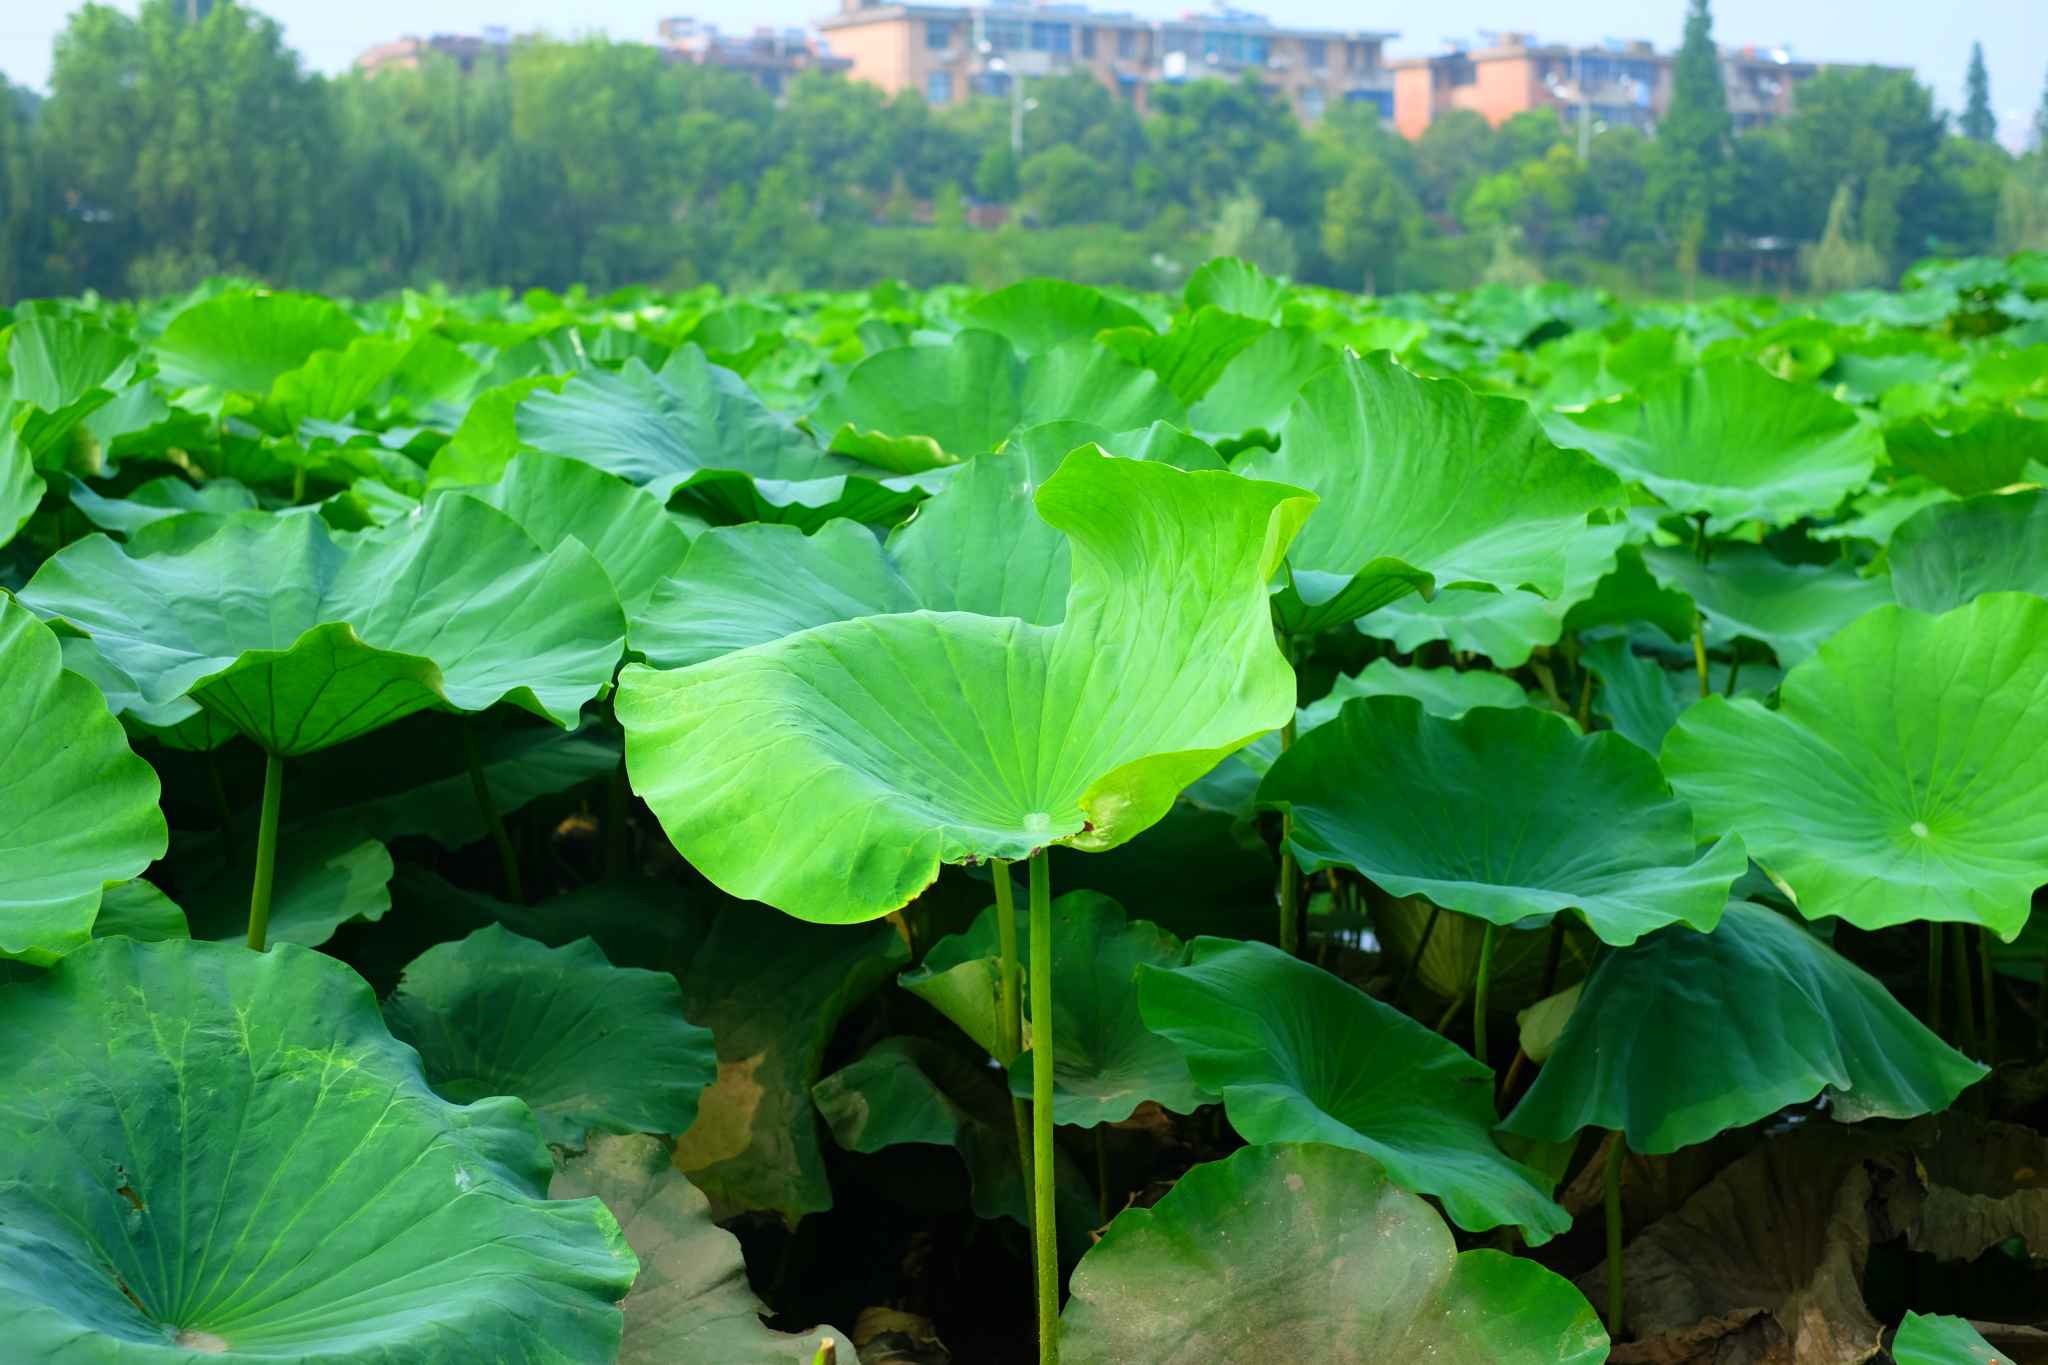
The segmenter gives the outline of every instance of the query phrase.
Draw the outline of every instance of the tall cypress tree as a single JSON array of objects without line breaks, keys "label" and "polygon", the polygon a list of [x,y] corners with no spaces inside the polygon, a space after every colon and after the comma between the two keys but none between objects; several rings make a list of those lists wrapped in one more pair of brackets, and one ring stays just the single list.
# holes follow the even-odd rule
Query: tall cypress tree
[{"label": "tall cypress tree", "polygon": [[1712,19],[1706,0],[1691,0],[1682,44],[1674,61],[1671,104],[1656,128],[1648,193],[1660,221],[1677,245],[1679,266],[1690,293],[1697,270],[1698,249],[1726,201],[1731,161],[1731,121],[1718,51],[1712,39]]},{"label": "tall cypress tree", "polygon": [[1966,107],[1958,126],[1963,136],[1981,142],[1990,142],[1996,135],[1996,118],[1991,109],[1988,77],[1980,42],[1973,44],[1966,80]]}]

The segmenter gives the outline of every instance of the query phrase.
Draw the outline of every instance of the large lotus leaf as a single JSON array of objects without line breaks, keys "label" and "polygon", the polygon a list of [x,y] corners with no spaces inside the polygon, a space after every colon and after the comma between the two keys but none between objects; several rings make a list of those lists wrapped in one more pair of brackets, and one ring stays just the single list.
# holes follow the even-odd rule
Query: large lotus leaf
[{"label": "large lotus leaf", "polygon": [[532,451],[515,456],[499,482],[461,490],[499,508],[513,518],[543,549],[551,551],[571,537],[584,545],[607,571],[628,618],[642,608],[659,583],[680,568],[691,542],[658,499],[587,463]]},{"label": "large lotus leaf", "polygon": [[621,1306],[626,1320],[617,1365],[693,1365],[711,1360],[723,1365],[810,1365],[825,1339],[850,1344],[850,1335],[831,1326],[792,1335],[771,1329],[762,1320],[769,1312],[752,1291],[739,1241],[713,1221],[707,1198],[673,1167],[662,1144],[654,1137],[595,1134],[588,1147],[557,1170],[549,1190],[551,1199],[599,1198],[607,1206],[639,1261],[639,1273]]},{"label": "large lotus leaf", "polygon": [[900,907],[936,878],[941,863],[988,857],[1018,859],[1057,841],[1091,849],[1114,847],[1163,817],[1178,791],[1246,741],[1292,714],[1292,673],[1271,645],[1264,586],[1311,501],[1297,490],[1222,473],[1190,473],[1082,449],[1036,492],[1039,515],[1070,538],[1075,569],[1065,622],[1056,628],[963,613],[920,612],[835,623],[673,673],[629,666],[617,701],[635,784],[686,857],[726,891],[823,921],[861,921]]},{"label": "large lotus leaf", "polygon": [[1853,538],[1866,540],[1880,546],[1886,545],[1901,524],[1927,506],[1955,500],[1953,494],[1917,476],[1907,476],[1878,491],[1852,497],[1848,504],[1849,516],[1830,525],[1810,527],[1808,533],[1816,541],[1831,542]]},{"label": "large lotus leaf", "polygon": [[470,404],[453,436],[434,456],[428,468],[428,487],[476,485],[497,481],[510,461],[521,451],[528,448],[516,429],[520,406],[536,389],[558,394],[569,378],[565,375],[541,375],[516,379],[481,393]]},{"label": "large lotus leaf", "polygon": [[1511,1365],[1596,1365],[1607,1357],[1608,1340],[1593,1309],[1568,1281],[1533,1262],[1484,1248],[1461,1253],[1434,1209],[1396,1184],[1390,1169],[1363,1153],[1320,1144],[1277,1142],[1248,1148],[1189,1170],[1154,1207],[1122,1212],[1075,1272],[1060,1331],[1061,1356],[1075,1365],[1268,1365],[1280,1361],[1356,1365],[1422,1365],[1442,1361]]},{"label": "large lotus leaf", "polygon": [[1264,944],[1200,938],[1189,946],[1189,965],[1178,969],[1140,968],[1139,992],[1144,1022],[1182,1048],[1197,1085],[1220,1094],[1233,1127],[1249,1142],[1318,1142],[1368,1153],[1383,1163],[1394,1180],[1411,1190],[1437,1196],[1456,1224],[1474,1232],[1506,1223],[1520,1225],[1533,1246],[1568,1228],[1569,1217],[1545,1196],[1549,1181],[1507,1157],[1494,1143],[1493,1072],[1426,1026],[1321,969]]},{"label": "large lotus leaf", "polygon": [[302,421],[341,422],[353,416],[404,361],[413,344],[379,336],[364,336],[349,343],[345,349],[317,351],[301,366],[278,376],[271,386],[269,397],[250,414],[251,421],[276,435],[287,436],[299,432]]},{"label": "large lotus leaf", "polygon": [[[1698,605],[1687,592],[1669,586],[1651,573],[1642,547],[1625,544],[1616,549],[1612,570],[1600,578],[1591,595],[1572,603],[1564,615],[1563,628],[1566,633],[1576,633],[1607,625],[1628,626],[1640,621],[1654,626],[1676,644],[1690,639],[1698,619]],[[1567,597],[1576,585],[1568,581]],[[1593,541],[1591,533],[1581,545]]]},{"label": "large lotus leaf", "polygon": [[195,305],[175,316],[153,346],[165,382],[173,386],[204,386],[221,390],[268,393],[279,376],[304,364],[316,351],[345,349],[363,333],[339,306],[326,299],[310,295],[232,291]]},{"label": "large lotus leaf", "polygon": [[[945,935],[927,949],[918,967],[899,975],[898,984],[945,1015],[991,1057],[1001,1057],[1003,1026],[1000,999],[1000,943],[995,906],[988,906],[963,932]],[[1021,973],[1028,970],[1029,917],[1018,916],[1016,949]]]},{"label": "large lotus leaf", "polygon": [[1032,497],[1072,446],[1052,458],[1004,451],[972,460],[882,547],[865,527],[837,519],[808,537],[792,526],[718,527],[699,536],[679,572],[659,586],[630,628],[632,646],[657,668],[683,667],[830,622],[928,609],[1016,617],[1035,625],[1057,625],[1064,616],[1072,569],[1067,537],[1040,518]]},{"label": "large lotus leaf", "polygon": [[343,1365],[428,1365],[440,1361],[599,1362],[612,1360],[621,1334],[617,1310],[638,1269],[612,1218],[596,1201],[550,1202],[540,1197],[552,1167],[526,1106],[508,1097],[457,1108],[428,1090],[414,1053],[387,1033],[369,988],[343,964],[286,944],[261,954],[222,945],[107,938],[77,949],[37,982],[1,987],[0,1127],[9,1151],[9,1177],[0,1187],[0,1324],[17,1359],[113,1365],[213,1356],[228,1361],[318,1360]]},{"label": "large lotus leaf", "polygon": [[152,523],[194,512],[218,515],[223,518],[239,512],[258,510],[256,495],[234,479],[220,478],[198,485],[173,474],[138,485],[126,498],[103,497],[74,476],[71,483],[70,501],[96,526],[130,537]]},{"label": "large lotus leaf", "polygon": [[2020,416],[2005,408],[1952,409],[1907,420],[1884,431],[1885,448],[1895,464],[1918,473],[1963,498],[1989,493],[2024,481],[2030,461],[2048,464],[2048,422]]},{"label": "large lotus leaf", "polygon": [[1722,524],[1759,519],[1775,526],[1834,511],[1846,494],[1865,485],[1884,446],[1883,436],[1860,420],[1855,410],[1809,385],[1778,378],[1747,358],[1730,357],[1670,375],[1647,386],[1638,397],[1615,400],[1572,414],[1545,413],[1544,426],[1556,441],[1587,450],[1624,478],[1641,483],[1673,509],[1705,514]]},{"label": "large lotus leaf", "polygon": [[184,910],[152,883],[141,878],[107,885],[92,927],[92,937],[99,938],[118,934],[143,942],[191,938]]},{"label": "large lotus leaf", "polygon": [[1021,281],[996,291],[975,302],[965,313],[975,327],[1003,335],[1021,356],[1037,355],[1073,340],[1090,340],[1105,329],[1144,326],[1146,319],[1128,306],[1110,299],[1094,288],[1061,280],[1040,278]]},{"label": "large lotus leaf", "polygon": [[9,396],[53,414],[74,404],[94,389],[111,390],[124,388],[134,380],[138,343],[108,328],[79,318],[27,317],[7,328],[6,362],[12,374]]},{"label": "large lotus leaf", "polygon": [[382,1009],[394,1036],[419,1050],[425,1076],[437,1093],[454,1103],[470,1103],[490,1095],[515,1095],[532,1107],[548,1142],[577,1149],[594,1127],[609,1133],[683,1134],[697,1116],[700,1093],[718,1077],[712,1034],[685,1019],[679,985],[669,973],[613,965],[588,937],[554,949],[492,924],[457,942],[439,944],[412,963]]},{"label": "large lotus leaf", "polygon": [[1600,958],[1536,1082],[1503,1125],[1509,1131],[1548,1141],[1566,1140],[1587,1127],[1625,1130],[1631,1151],[1666,1154],[1825,1093],[1837,1119],[1902,1118],[1944,1109],[1986,1070],[1950,1048],[1898,1004],[1884,986],[1782,914],[1747,902],[1730,902],[1717,930],[1706,935],[1678,925]]},{"label": "large lotus leaf", "polygon": [[2048,599],[2048,493],[2037,490],[2006,495],[1990,495],[1924,508],[1897,528],[1888,552],[1894,590],[1901,605],[1938,614],[1963,605],[1986,592],[2020,591]]},{"label": "large lotus leaf", "polygon": [[[1581,666],[1600,679],[1590,710],[1610,721],[1615,731],[1654,755],[1660,753],[1667,734],[1681,715],[1701,698],[1698,670],[1689,664],[1679,671],[1666,668],[1653,657],[1635,653],[1628,636],[1610,636],[1586,647],[1580,658]],[[1732,695],[1765,702],[1785,676],[1783,670],[1763,664],[1732,664],[1709,660],[1709,683],[1718,694],[1727,695],[1730,682],[1736,687]]]},{"label": "large lotus leaf", "polygon": [[432,705],[477,712],[505,699],[565,726],[612,675],[625,627],[609,577],[587,549],[571,540],[546,553],[506,515],[471,497],[444,494],[411,534],[337,544],[319,517],[246,513],[187,553],[131,559],[104,536],[76,542],[44,564],[23,595],[31,607],[89,632],[103,657],[134,680],[146,701],[160,705],[188,694],[276,755],[295,755],[325,748]]},{"label": "large lotus leaf", "polygon": [[8,544],[36,511],[46,491],[46,484],[35,466],[33,458],[11,427],[0,425],[0,547]]},{"label": "large lotus leaf", "polygon": [[1959,1317],[1927,1316],[1908,1311],[1902,1320],[1892,1344],[1892,1356],[1897,1365],[2005,1365],[2006,1358],[1982,1336],[1968,1320]]},{"label": "large lotus leaf", "polygon": [[1451,668],[1402,667],[1385,658],[1375,660],[1355,676],[1339,675],[1327,695],[1299,710],[1296,735],[1302,735],[1336,718],[1345,703],[1359,697],[1402,696],[1416,700],[1429,715],[1453,721],[1477,707],[1516,708],[1527,706],[1528,696],[1512,677],[1481,669],[1460,672]]},{"label": "large lotus leaf", "polygon": [[1708,644],[1717,645],[1738,637],[1758,641],[1773,650],[1784,667],[1796,666],[1862,613],[1894,601],[1891,585],[1882,577],[1862,578],[1848,562],[1838,560],[1825,565],[1788,565],[1758,546],[1736,545],[1720,548],[1706,565],[1686,550],[1650,547],[1641,551],[1648,569],[1660,582],[1681,589],[1692,598],[1706,618]]},{"label": "large lotus leaf", "polygon": [[[1053,1122],[1086,1128],[1125,1121],[1146,1099],[1176,1113],[1191,1113],[1217,1098],[1195,1084],[1179,1048],[1151,1031],[1139,1013],[1138,966],[1181,966],[1183,949],[1179,938],[1142,919],[1126,923],[1122,907],[1099,891],[1073,890],[1053,901]],[[1033,1096],[1028,1049],[1010,1064],[1010,1094],[1027,1099]],[[975,962],[992,962],[985,956],[950,966],[945,986],[974,984]],[[905,974],[904,986],[943,1009],[959,996],[958,990],[919,991],[913,974]],[[993,906],[970,929],[982,951],[994,947]],[[1030,933],[1020,926],[1017,954],[1028,955]],[[1047,1038],[1047,1029],[1033,1025],[1032,1047]],[[977,1024],[986,1007],[978,1007],[966,1016]],[[999,981],[999,973],[982,970],[981,978]],[[946,944],[940,938],[926,962]]]},{"label": "large lotus leaf", "polygon": [[880,477],[876,470],[795,480],[761,478],[726,470],[709,470],[656,482],[649,491],[667,495],[672,513],[714,526],[756,521],[796,525],[810,533],[835,517],[886,526],[901,521],[924,498],[946,486],[956,465],[899,477]]},{"label": "large lotus leaf", "polygon": [[1308,487],[1323,499],[1289,556],[1291,585],[1275,599],[1277,619],[1286,630],[1304,634],[1348,622],[1419,590],[1465,587],[1507,593],[1525,586],[1550,599],[1566,590],[1568,548],[1586,534],[1589,512],[1624,504],[1621,483],[1583,454],[1554,447],[1521,401],[1478,395],[1455,381],[1417,378],[1383,352],[1364,358],[1349,356],[1309,381],[1295,400],[1281,451],[1251,449],[1233,466],[1242,473]]},{"label": "large lotus leaf", "polygon": [[1661,761],[1676,790],[1692,805],[1700,837],[1737,831],[1755,859],[1791,888],[1807,917],[1838,916],[1867,929],[1924,919],[1980,923],[2010,940],[2026,921],[2032,890],[2048,880],[2048,769],[2038,759],[2048,740],[2048,601],[2018,593],[1995,593],[1939,618],[1893,606],[1863,615],[1784,678],[1777,711],[1743,699],[1710,698],[1687,711],[1665,741]]},{"label": "large lotus leaf", "polygon": [[155,772],[130,749],[125,734],[92,684],[64,668],[58,639],[19,604],[0,597],[0,956],[44,965],[87,940],[102,902],[103,885],[134,877],[165,852],[168,838]]},{"label": "large lotus leaf", "polygon": [[1216,257],[1192,273],[1183,291],[1183,300],[1191,311],[1212,304],[1223,311],[1278,324],[1290,292],[1286,283],[1263,274],[1256,265],[1234,257]]},{"label": "large lotus leaf", "polygon": [[[1059,420],[1017,430],[1000,448],[1004,454],[1022,453],[1043,464],[1047,476],[1068,453],[1084,445],[1095,444],[1111,454],[1127,458],[1163,462],[1185,470],[1219,470],[1229,468],[1213,446],[1164,421],[1155,421],[1149,426],[1118,433],[1089,421]],[[955,479],[967,477],[964,470]]]},{"label": "large lotus leaf", "polygon": [[1230,362],[1273,329],[1267,322],[1206,304],[1176,318],[1167,332],[1158,335],[1146,326],[1110,330],[1101,336],[1101,343],[1137,365],[1153,372],[1183,404],[1194,404],[1211,389]]},{"label": "large lotus leaf", "polygon": [[[386,846],[360,829],[332,819],[288,823],[279,831],[267,931],[268,941],[316,947],[326,943],[344,922],[380,920],[392,906],[388,886],[395,868]],[[227,943],[246,943],[254,867],[246,857],[239,865],[219,869],[201,885],[180,892],[194,938]]]},{"label": "large lotus leaf", "polygon": [[1437,905],[1503,925],[1575,909],[1605,942],[1623,944],[1674,920],[1710,930],[1747,859],[1740,838],[1728,837],[1701,854],[1695,851],[1692,812],[1672,794],[1653,758],[1617,734],[1580,735],[1564,717],[1534,708],[1477,707],[1456,720],[1439,718],[1410,696],[1382,696],[1349,701],[1333,721],[1302,737],[1277,760],[1259,787],[1258,805],[1292,813],[1292,847],[1304,870],[1350,867],[1395,896],[1422,895]]},{"label": "large lotus leaf", "polygon": [[1230,361],[1199,401],[1189,405],[1189,419],[1195,431],[1230,437],[1256,429],[1276,434],[1285,427],[1296,394],[1311,377],[1338,363],[1340,353],[1309,327],[1289,326],[1270,329]]}]

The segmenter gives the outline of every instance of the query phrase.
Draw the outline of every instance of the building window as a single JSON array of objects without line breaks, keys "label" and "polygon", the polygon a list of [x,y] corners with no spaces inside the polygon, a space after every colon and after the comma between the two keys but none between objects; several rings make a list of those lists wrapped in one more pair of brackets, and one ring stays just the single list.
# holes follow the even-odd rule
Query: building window
[{"label": "building window", "polygon": [[1130,59],[1135,58],[1137,45],[1136,41],[1137,35],[1134,30],[1122,29],[1117,32],[1117,57],[1124,59]]},{"label": "building window", "polygon": [[1375,106],[1382,120],[1393,118],[1394,99],[1392,90],[1352,90],[1347,92],[1345,97],[1348,102],[1369,103]]},{"label": "building window", "polygon": [[1203,55],[1219,63],[1237,64],[1244,62],[1244,35],[1238,32],[1210,30],[1203,34]]},{"label": "building window", "polygon": [[1306,120],[1315,120],[1321,118],[1326,108],[1326,91],[1317,85],[1301,88],[1301,115]]},{"label": "building window", "polygon": [[936,106],[949,103],[952,96],[952,75],[947,72],[933,72],[928,74],[926,96],[928,104]]},{"label": "building window", "polygon": [[1080,29],[1081,49],[1081,55],[1085,58],[1094,58],[1096,54],[1096,30],[1091,27],[1084,27]]},{"label": "building window", "polygon": [[1001,52],[1021,49],[1024,45],[1024,20],[1008,18],[986,18],[983,25],[984,40],[988,42],[992,51]]},{"label": "building window", "polygon": [[1064,54],[1072,52],[1072,26],[1068,24],[1039,22],[1030,23],[1030,50]]},{"label": "building window", "polygon": [[1327,42],[1323,40],[1304,40],[1305,65],[1312,70],[1324,70],[1327,65]]},{"label": "building window", "polygon": [[943,50],[951,47],[951,36],[952,22],[945,20],[927,20],[926,25],[926,48],[936,50]]}]

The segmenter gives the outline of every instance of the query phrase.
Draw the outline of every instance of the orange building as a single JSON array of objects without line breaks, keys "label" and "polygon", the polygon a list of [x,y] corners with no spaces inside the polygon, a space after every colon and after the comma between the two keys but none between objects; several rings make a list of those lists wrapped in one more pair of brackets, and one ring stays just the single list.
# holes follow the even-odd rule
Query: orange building
[{"label": "orange building", "polygon": [[970,93],[1005,94],[1010,80],[1088,71],[1112,91],[1144,110],[1150,87],[1204,78],[1238,79],[1255,71],[1263,87],[1312,123],[1337,101],[1367,101],[1386,119],[1394,112],[1393,81],[1382,50],[1392,33],[1281,29],[1257,15],[1224,9],[1161,22],[1095,12],[1076,4],[1015,4],[957,8],[861,0],[844,0],[842,12],[817,22],[834,56],[852,59],[851,79],[874,82],[892,93],[914,89],[935,106],[966,98]]},{"label": "orange building", "polygon": [[[1525,35],[1503,34],[1491,48],[1392,61],[1395,125],[1404,136],[1416,139],[1438,116],[1455,109],[1474,109],[1496,126],[1518,112],[1545,107],[1555,108],[1568,124],[1578,121],[1583,103],[1592,119],[1612,125],[1626,123],[1649,131],[1670,105],[1673,57],[1656,53],[1647,41],[1597,47],[1534,46]],[[1767,123],[1792,113],[1792,87],[1825,68],[1820,64],[1792,61],[1787,52],[1746,49],[1723,51],[1721,62],[1731,115],[1738,130]]]}]

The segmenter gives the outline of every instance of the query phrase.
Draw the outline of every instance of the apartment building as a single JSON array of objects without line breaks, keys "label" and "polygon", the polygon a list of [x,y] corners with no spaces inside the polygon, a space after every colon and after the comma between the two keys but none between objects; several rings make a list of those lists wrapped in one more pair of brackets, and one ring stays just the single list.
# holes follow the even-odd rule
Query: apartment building
[{"label": "apartment building", "polygon": [[1252,71],[1272,97],[1286,100],[1302,119],[1313,122],[1337,101],[1369,101],[1384,119],[1394,115],[1394,85],[1382,48],[1396,33],[1279,29],[1262,16],[1227,9],[1187,14],[1177,20],[1156,21],[1069,4],[990,4],[984,7],[947,7],[868,0],[843,0],[842,12],[817,22],[835,56],[851,59],[850,78],[876,83],[892,93],[913,89],[937,106],[977,93],[1004,94],[1011,80],[1085,71],[1143,111],[1153,87],[1206,78],[1238,79]]},{"label": "apartment building", "polygon": [[789,80],[804,69],[844,74],[853,64],[822,49],[801,29],[757,26],[747,39],[721,33],[717,26],[685,17],[661,19],[657,28],[666,61],[720,66],[745,72],[757,88],[781,97]]},{"label": "apartment building", "polygon": [[[1395,127],[1407,138],[1418,138],[1434,119],[1453,109],[1474,109],[1496,125],[1524,110],[1552,107],[1570,124],[1578,121],[1583,104],[1593,120],[1651,130],[1670,105],[1674,56],[1656,53],[1649,42],[1610,43],[1590,48],[1534,44],[1527,35],[1500,34],[1489,48],[1392,61]],[[1747,48],[1722,50],[1721,63],[1730,111],[1737,130],[1763,125],[1791,114],[1793,86],[1826,68],[1822,64],[1793,61],[1788,51]]]},{"label": "apartment building", "polygon": [[355,67],[369,77],[388,69],[417,69],[428,54],[437,54],[454,62],[464,74],[469,74],[480,64],[503,68],[510,52],[511,36],[504,27],[485,28],[483,35],[436,34],[426,39],[409,36],[368,48],[355,59]]}]

